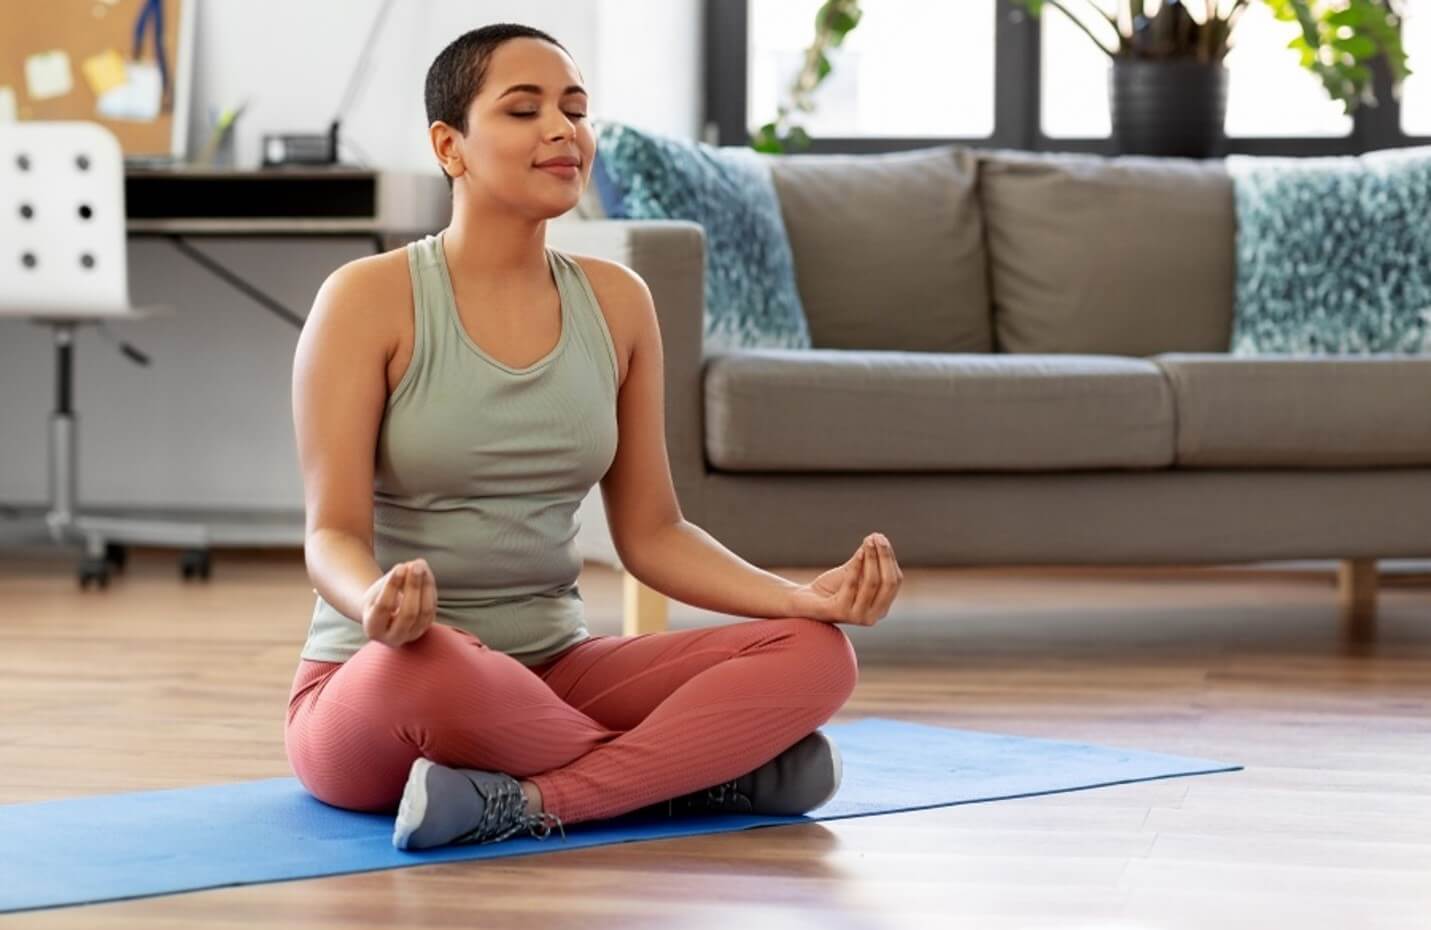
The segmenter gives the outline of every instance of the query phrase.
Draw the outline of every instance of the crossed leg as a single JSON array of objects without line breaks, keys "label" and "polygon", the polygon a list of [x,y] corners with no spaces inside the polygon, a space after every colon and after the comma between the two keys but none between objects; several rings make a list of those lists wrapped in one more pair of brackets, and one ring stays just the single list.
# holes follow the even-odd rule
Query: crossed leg
[{"label": "crossed leg", "polygon": [[284,738],[290,762],[300,781],[321,801],[349,809],[396,812],[411,763],[420,756],[448,766],[498,771],[533,782],[542,793],[543,807],[569,824],[615,816],[737,777],[765,763],[831,718],[853,692],[859,671],[853,647],[839,626],[804,618],[765,618],[712,627],[628,636],[592,636],[545,664],[530,668],[453,627],[437,623],[417,640],[396,648],[370,641],[344,664],[302,661],[294,680]]}]

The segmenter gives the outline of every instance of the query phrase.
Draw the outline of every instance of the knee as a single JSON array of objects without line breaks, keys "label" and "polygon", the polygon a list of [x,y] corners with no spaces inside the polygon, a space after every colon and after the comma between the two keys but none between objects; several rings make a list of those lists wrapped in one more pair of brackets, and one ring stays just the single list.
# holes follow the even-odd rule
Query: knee
[{"label": "knee", "polygon": [[472,661],[469,653],[475,649],[488,649],[475,636],[444,624],[434,623],[421,637],[395,647],[375,641],[365,643],[349,661],[353,665],[350,674],[360,677],[367,693],[380,696],[388,714],[423,717],[435,701],[443,701],[442,688],[450,676],[448,670],[465,668]]},{"label": "knee", "polygon": [[362,646],[355,657],[360,657],[375,670],[381,669],[386,672],[398,672],[417,666],[425,666],[459,657],[469,650],[488,648],[468,632],[435,621],[420,637],[397,646],[370,640]]},{"label": "knee", "polygon": [[386,813],[396,809],[411,758],[393,758],[389,753],[374,752],[368,740],[377,735],[365,732],[348,721],[333,720],[330,716],[315,720],[303,715],[285,728],[285,751],[293,774],[312,797],[330,806],[361,812]]},{"label": "knee", "polygon": [[840,692],[840,705],[854,692],[858,679],[858,661],[853,645],[845,631],[835,624],[806,618],[792,618],[792,632],[799,640],[802,659],[813,662],[815,672],[819,678],[819,686],[822,691]]}]

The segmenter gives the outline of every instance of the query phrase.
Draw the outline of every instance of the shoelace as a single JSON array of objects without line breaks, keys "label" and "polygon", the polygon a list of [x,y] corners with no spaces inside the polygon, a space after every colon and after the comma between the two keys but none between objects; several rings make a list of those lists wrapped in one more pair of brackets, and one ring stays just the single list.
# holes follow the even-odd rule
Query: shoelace
[{"label": "shoelace", "polygon": [[[534,836],[544,839],[550,832],[551,826],[555,823],[565,840],[564,828],[559,817],[544,810],[535,815],[519,814],[526,804],[525,796],[516,780],[508,778],[498,782],[490,796],[485,790],[477,789],[485,801],[483,814],[475,828],[454,839],[452,843],[462,843],[475,840],[482,843],[496,842],[527,829]],[[512,820],[506,829],[492,836],[486,835],[497,826]]]},{"label": "shoelace", "polygon": [[674,816],[678,804],[684,809],[701,806],[705,804],[721,804],[729,800],[733,801],[742,800],[749,804],[751,803],[749,797],[738,790],[738,780],[732,780],[703,790],[703,795],[699,793],[667,800],[667,816]]},{"label": "shoelace", "polygon": [[723,803],[727,800],[741,800],[750,801],[747,797],[737,790],[737,781],[732,780],[707,789],[707,797],[712,803],[719,804]]},{"label": "shoelace", "polygon": [[[549,835],[552,824],[556,825],[563,839],[565,839],[564,827],[561,820],[558,816],[543,810],[530,818],[531,833],[538,838],[544,839]],[[537,832],[538,827],[542,827],[541,832]]]}]

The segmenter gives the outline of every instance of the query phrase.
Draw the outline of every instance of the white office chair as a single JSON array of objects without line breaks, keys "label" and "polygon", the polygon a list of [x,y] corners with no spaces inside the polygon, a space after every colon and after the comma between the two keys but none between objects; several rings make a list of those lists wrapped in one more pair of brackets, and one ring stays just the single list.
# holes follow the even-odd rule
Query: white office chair
[{"label": "white office chair", "polygon": [[[106,587],[112,569],[123,570],[126,553],[123,543],[188,546],[180,561],[184,577],[209,577],[208,534],[203,524],[86,515],[76,512],[76,415],[72,407],[74,333],[77,326],[109,320],[129,320],[170,313],[170,308],[130,306],[127,279],[127,254],[123,155],[116,136],[99,124],[76,121],[57,122],[23,121],[0,126],[0,301],[0,317],[20,317],[53,328],[56,366],[55,407],[49,423],[49,508],[42,527],[27,528],[22,520],[8,521],[6,537],[49,536],[56,544],[82,542],[85,550],[78,570],[81,588],[93,581]],[[145,366],[149,360],[131,346],[122,345],[124,355]]]}]

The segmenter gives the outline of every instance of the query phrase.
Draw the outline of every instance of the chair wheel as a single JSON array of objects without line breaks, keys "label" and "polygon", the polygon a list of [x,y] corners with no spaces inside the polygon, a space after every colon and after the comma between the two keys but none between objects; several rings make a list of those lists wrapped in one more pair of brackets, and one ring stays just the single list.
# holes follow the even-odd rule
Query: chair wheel
[{"label": "chair wheel", "polygon": [[109,563],[103,558],[84,557],[81,561],[78,572],[78,580],[82,590],[87,590],[92,581],[100,588],[106,588],[110,578]]},{"label": "chair wheel", "polygon": [[125,545],[116,543],[107,543],[104,558],[116,573],[122,573],[127,565],[128,549]]},{"label": "chair wheel", "polygon": [[183,578],[189,580],[196,577],[207,580],[211,577],[211,558],[208,549],[191,549],[183,551],[180,561],[180,567]]}]

